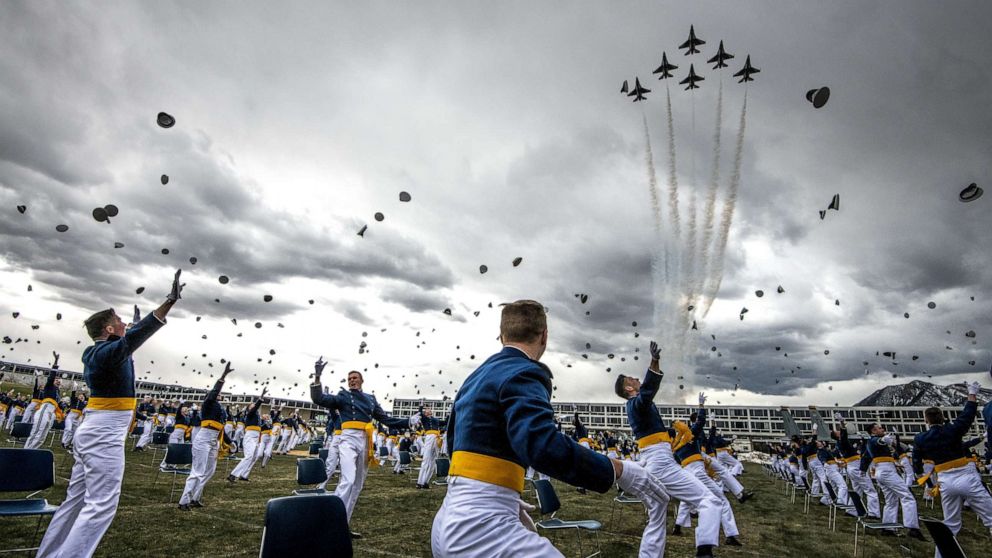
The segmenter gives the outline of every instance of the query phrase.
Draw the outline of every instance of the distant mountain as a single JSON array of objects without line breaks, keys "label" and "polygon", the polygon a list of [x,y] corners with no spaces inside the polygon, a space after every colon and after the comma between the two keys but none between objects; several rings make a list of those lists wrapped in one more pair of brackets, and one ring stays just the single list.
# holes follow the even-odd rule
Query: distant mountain
[{"label": "distant mountain", "polygon": [[[915,380],[905,384],[889,386],[878,390],[859,402],[854,406],[924,406],[951,407],[962,406],[967,398],[967,390],[963,384],[954,384],[946,386],[942,386],[919,380]],[[981,389],[978,400],[985,401],[992,399],[992,389]]]}]

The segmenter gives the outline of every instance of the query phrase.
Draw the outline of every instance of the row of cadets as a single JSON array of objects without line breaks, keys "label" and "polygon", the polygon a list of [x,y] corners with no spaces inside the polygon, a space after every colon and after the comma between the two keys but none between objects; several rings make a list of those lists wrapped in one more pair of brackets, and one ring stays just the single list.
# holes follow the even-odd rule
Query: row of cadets
[{"label": "row of cadets", "polygon": [[0,420],[0,426],[9,431],[12,427],[18,416],[21,416],[28,403],[27,395],[17,395],[12,388],[7,394],[0,395],[0,408],[4,409],[6,413],[6,422]]},{"label": "row of cadets", "polygon": [[[349,523],[367,474],[369,465],[373,460],[372,453],[374,429],[372,422],[373,418],[388,426],[399,427],[409,426],[413,429],[419,422],[419,415],[414,415],[408,419],[392,417],[381,408],[374,395],[362,392],[363,376],[358,370],[349,372],[347,378],[348,391],[341,389],[337,395],[324,394],[320,381],[320,376],[326,364],[321,358],[315,363],[314,382],[311,386],[311,399],[315,404],[330,410],[339,410],[342,421],[341,443],[339,449],[341,474],[335,493],[344,502]],[[361,536],[353,532],[352,537]]]},{"label": "row of cadets", "polygon": [[61,441],[63,448],[70,449],[75,430],[81,422],[88,402],[86,395],[78,389],[78,383],[73,380],[73,389],[69,397],[68,407],[65,414],[64,430]]},{"label": "row of cadets", "polygon": [[440,435],[441,421],[434,416],[432,409],[425,409],[422,404],[418,409],[422,431],[422,437],[420,454],[422,459],[417,485],[417,489],[429,489],[436,470],[436,453],[440,446]]},{"label": "row of cadets", "polygon": [[547,348],[548,336],[547,320],[544,306],[532,299],[503,305],[500,326],[501,351],[489,358],[467,378],[459,390],[448,418],[447,433],[451,454],[448,487],[442,506],[435,515],[430,539],[434,557],[561,556],[549,540],[538,535],[528,512],[535,508],[521,500],[525,470],[528,466],[567,483],[605,493],[615,484],[653,508],[668,500],[660,483],[640,466],[609,459],[578,444],[556,429],[551,403],[552,377],[550,369],[539,361]]},{"label": "row of cadets", "polygon": [[238,423],[243,426],[242,448],[244,457],[227,477],[228,482],[234,483],[239,479],[246,482],[249,480],[249,475],[261,452],[259,450],[262,427],[262,421],[259,411],[261,406],[266,400],[267,387],[265,387],[257,399],[244,411],[243,422]]},{"label": "row of cadets", "polygon": [[[720,501],[693,475],[686,471],[675,460],[672,449],[672,439],[654,403],[654,398],[658,392],[664,375],[659,366],[661,349],[652,340],[650,347],[651,362],[643,382],[634,377],[619,375],[615,385],[617,395],[625,399],[629,424],[641,450],[642,462],[647,470],[662,483],[667,496],[676,498],[697,510],[699,515],[699,524],[695,531],[696,545],[696,556],[712,556],[712,549],[719,545],[719,535],[721,511]],[[641,540],[640,556],[664,556],[668,498],[659,505],[645,502],[648,513],[648,522]]]},{"label": "row of cadets", "polygon": [[[691,427],[677,421],[669,431],[671,437],[675,460],[687,471],[696,477],[721,503],[721,526],[726,537],[725,543],[730,546],[743,546],[738,539],[739,533],[734,514],[730,504],[724,493],[723,486],[715,481],[707,472],[706,463],[713,460],[704,457],[701,451],[701,443],[705,435],[704,430],[706,421],[705,394],[699,393],[699,410],[690,414]],[[691,527],[691,508],[684,501],[677,506],[676,520],[672,535],[681,535],[681,527]],[[742,502],[751,496],[747,495]]]},{"label": "row of cadets", "polygon": [[886,523],[894,523],[898,520],[899,509],[901,504],[903,524],[908,530],[909,536],[922,540],[926,540],[920,531],[916,500],[905,484],[903,477],[899,474],[896,468],[896,457],[893,452],[895,440],[895,435],[886,432],[885,428],[879,423],[873,423],[870,428],[869,432],[871,436],[867,443],[867,451],[871,458],[871,466],[874,470],[874,477],[883,493],[885,503],[882,520]]},{"label": "row of cadets", "polygon": [[[837,442],[838,452],[838,469],[844,469],[853,489],[867,505],[867,510],[870,518],[880,519],[880,505],[877,490],[866,471],[862,471],[861,464],[863,459],[857,448],[850,440],[844,417],[838,413],[834,413],[834,418],[839,425],[836,430],[831,431],[831,437]],[[841,503],[846,503],[848,499],[844,499]]]},{"label": "row of cadets", "polygon": [[331,439],[323,446],[327,451],[325,462],[327,480],[326,480],[317,487],[323,489],[329,481],[336,470],[340,460],[340,447],[342,439],[341,434],[341,420],[340,415],[337,410],[329,410],[328,415],[327,432]]},{"label": "row of cadets", "polygon": [[156,416],[156,408],[150,395],[146,395],[140,403],[138,403],[136,410],[136,419],[142,423],[143,430],[141,435],[134,447],[133,451],[138,452],[145,451],[145,447],[151,442],[153,430],[157,421]]},{"label": "row of cadets", "polygon": [[201,499],[204,488],[215,472],[220,449],[229,443],[229,439],[224,431],[224,424],[226,420],[226,413],[221,404],[222,397],[221,390],[228,374],[234,370],[228,360],[224,370],[213,387],[206,395],[200,409],[200,427],[192,441],[193,446],[192,451],[193,463],[177,508],[187,512],[193,507],[203,507]]},{"label": "row of cadets", "polygon": [[828,482],[826,468],[827,463],[833,459],[832,454],[823,441],[817,439],[816,430],[811,434],[810,444],[814,453],[807,460],[808,466],[814,477],[813,481],[814,493],[820,496],[820,504],[829,506],[832,502],[826,487]]},{"label": "row of cadets", "polygon": [[274,452],[277,454],[287,454],[290,449],[292,449],[291,440],[295,433],[296,424],[295,413],[293,413],[281,419],[281,424],[279,441],[279,445]]},{"label": "row of cadets", "polygon": [[[939,488],[940,499],[943,512],[943,521],[955,535],[960,531],[962,523],[961,516],[962,504],[966,504],[977,514],[986,528],[992,529],[992,498],[983,483],[978,469],[962,439],[971,427],[977,414],[977,395],[981,389],[977,381],[967,386],[968,396],[962,411],[954,421],[948,424],[941,410],[936,407],[925,409],[924,416],[928,429],[916,435],[914,441],[913,465],[917,473],[924,474],[923,459],[931,460],[935,463],[931,475],[921,477],[919,483],[923,484],[936,475],[936,483]],[[940,552],[935,555],[940,558]]]},{"label": "row of cadets", "polygon": [[265,468],[272,454],[272,449],[274,441],[272,434],[273,424],[269,414],[262,414],[260,417],[260,429],[259,446],[257,451],[258,457],[261,461],[261,467]]},{"label": "row of cadets", "polygon": [[59,368],[58,363],[59,357],[58,353],[53,352],[54,362],[47,376],[46,382],[40,392],[40,401],[33,415],[33,424],[31,432],[24,446],[25,449],[39,449],[44,442],[57,417],[60,421],[64,419],[59,403],[60,397],[59,388],[62,380],[58,378]]},{"label": "row of cadets", "polygon": [[179,281],[181,271],[177,271],[170,292],[161,306],[128,330],[113,309],[104,310],[89,317],[84,324],[94,344],[83,351],[84,378],[91,395],[83,421],[76,431],[73,447],[74,463],[65,499],[51,520],[36,555],[43,558],[56,557],[86,558],[92,556],[116,513],[124,471],[124,443],[133,418],[136,405],[134,368],[132,354],[164,325],[169,310],[180,298],[183,285]]}]

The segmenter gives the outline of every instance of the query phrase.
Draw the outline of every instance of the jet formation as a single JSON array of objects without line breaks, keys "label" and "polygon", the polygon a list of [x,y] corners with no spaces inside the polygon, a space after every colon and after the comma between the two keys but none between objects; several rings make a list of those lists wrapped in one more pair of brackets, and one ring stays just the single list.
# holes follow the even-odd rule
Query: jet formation
[{"label": "jet formation", "polygon": [[[716,54],[707,60],[707,63],[714,64],[713,70],[728,67],[727,61],[736,57],[725,49],[724,41],[720,40]],[[693,25],[691,25],[688,39],[680,45],[678,49],[685,49],[686,56],[700,53],[699,46],[706,44],[704,40],[697,37]],[[641,86],[638,78],[635,77],[635,86],[632,90],[624,79],[620,92],[630,97],[634,97],[633,102],[643,101],[650,90]],[[663,52],[661,64],[652,73],[658,75],[658,79],[662,80],[674,77],[673,73],[679,66],[670,63],[667,57],[667,52]],[[747,55],[744,66],[732,76],[739,77],[738,84],[755,80],[752,76],[761,70],[751,65],[750,55]],[[700,89],[698,82],[705,81],[704,77],[695,73],[694,64],[690,64],[689,72],[687,76],[678,83],[686,86],[685,90]]]}]

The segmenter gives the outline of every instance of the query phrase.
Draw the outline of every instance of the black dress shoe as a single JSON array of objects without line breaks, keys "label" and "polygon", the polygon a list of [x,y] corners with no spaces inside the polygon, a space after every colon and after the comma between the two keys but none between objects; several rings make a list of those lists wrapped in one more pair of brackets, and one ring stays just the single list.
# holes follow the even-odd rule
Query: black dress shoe
[{"label": "black dress shoe", "polygon": [[192,507],[198,508],[202,508],[205,507],[201,502],[197,500],[198,501],[192,501],[188,504]]},{"label": "black dress shoe", "polygon": [[191,511],[191,509],[189,505],[187,504],[180,504],[179,503],[178,508],[180,511]]},{"label": "black dress shoe", "polygon": [[918,528],[912,528],[908,530],[908,536],[924,542],[929,542],[926,538]]},{"label": "black dress shoe", "polygon": [[676,524],[673,528],[671,534],[674,536],[681,536],[682,534],[682,530],[681,526]]},{"label": "black dress shoe", "polygon": [[237,479],[233,474],[229,474],[226,480],[230,483],[232,484],[236,483]]},{"label": "black dress shoe", "polygon": [[744,503],[748,500],[754,497],[754,493],[753,492],[745,491],[738,498],[739,503]]},{"label": "black dress shoe", "polygon": [[250,482],[248,478],[239,478],[238,480],[245,482]]},{"label": "black dress shoe", "polygon": [[737,546],[739,547],[744,545],[738,540],[736,536],[730,536],[725,538],[725,545],[730,546]]}]

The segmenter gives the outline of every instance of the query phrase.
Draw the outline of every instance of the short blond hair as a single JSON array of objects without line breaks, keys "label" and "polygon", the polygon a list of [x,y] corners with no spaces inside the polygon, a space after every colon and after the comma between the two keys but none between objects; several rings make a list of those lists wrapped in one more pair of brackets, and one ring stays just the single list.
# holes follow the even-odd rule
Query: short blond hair
[{"label": "short blond hair", "polygon": [[547,329],[547,319],[545,309],[543,305],[533,300],[519,300],[514,302],[501,304],[502,310],[500,328],[501,342],[508,343],[516,342],[525,343],[536,342]]}]

